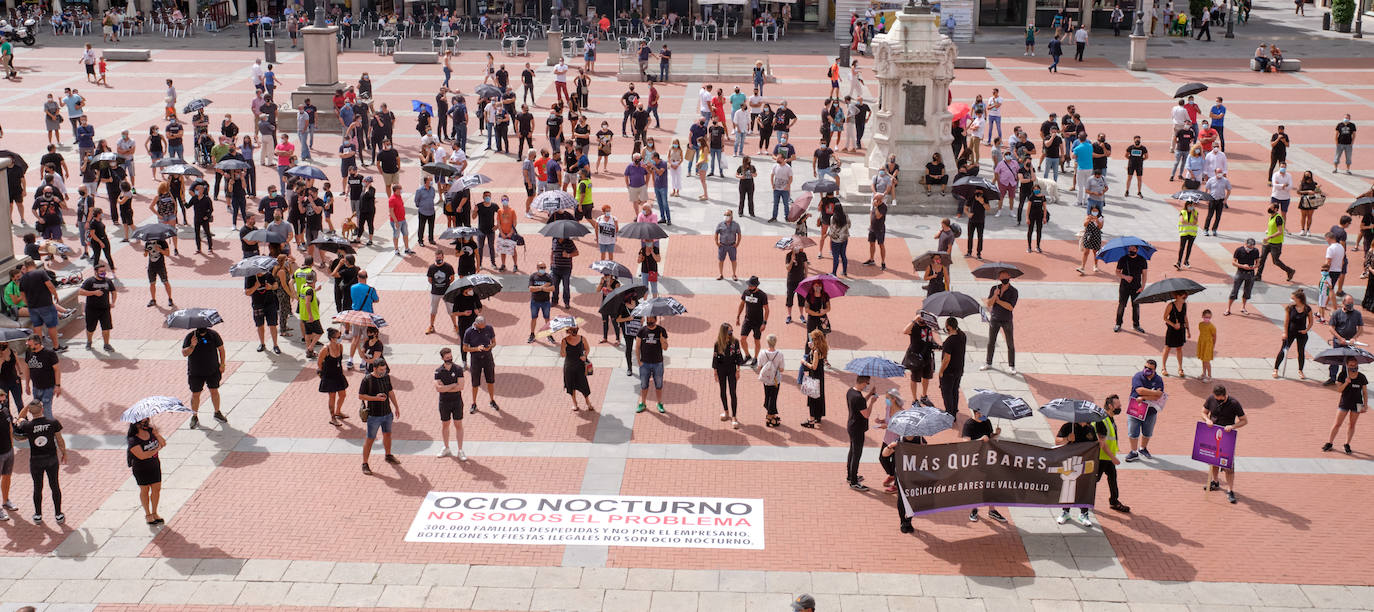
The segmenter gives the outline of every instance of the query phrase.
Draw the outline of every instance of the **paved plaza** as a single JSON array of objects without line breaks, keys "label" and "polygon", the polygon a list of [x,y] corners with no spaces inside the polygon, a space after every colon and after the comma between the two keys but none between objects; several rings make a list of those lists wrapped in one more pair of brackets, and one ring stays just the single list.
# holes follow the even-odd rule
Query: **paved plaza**
[{"label": "paved plaza", "polygon": [[[228,361],[221,391],[227,425],[203,417],[198,431],[180,413],[155,417],[169,444],[161,451],[163,527],[147,526],[125,458],[123,410],[145,395],[174,395],[189,403],[180,348],[185,331],[164,328],[165,297],[148,309],[142,249],[115,243],[121,297],[114,313],[113,352],[85,350],[78,323],[65,327],[64,390],[53,407],[72,453],[62,472],[66,524],[32,523],[27,449],[21,443],[10,496],[21,509],[0,525],[0,609],[142,611],[406,609],[753,612],[785,609],[796,594],[811,593],[825,612],[1374,609],[1374,539],[1361,514],[1374,503],[1374,442],[1357,432],[1353,455],[1320,451],[1336,411],[1336,391],[1321,385],[1326,367],[1309,363],[1302,381],[1291,363],[1280,380],[1270,376],[1290,291],[1316,285],[1326,244],[1320,237],[1288,236],[1283,259],[1299,271],[1291,284],[1274,271],[1256,286],[1249,313],[1224,317],[1235,247],[1265,230],[1269,135],[1282,123],[1290,135],[1289,172],[1312,171],[1330,198],[1312,226],[1323,232],[1370,183],[1374,145],[1354,145],[1355,173],[1332,175],[1333,127],[1347,112],[1359,126],[1374,125],[1374,73],[1368,62],[1306,40],[1300,73],[1261,74],[1246,69],[1252,38],[1198,58],[1173,48],[1143,73],[1125,70],[1124,43],[1101,31],[1104,51],[1048,74],[1046,58],[988,46],[988,69],[955,71],[955,102],[1001,88],[1005,132],[1018,125],[1034,134],[1047,115],[1074,104],[1091,134],[1104,133],[1114,146],[1103,240],[1133,234],[1156,244],[1150,281],[1181,275],[1207,287],[1189,300],[1192,314],[1211,308],[1219,336],[1212,382],[1199,381],[1194,341],[1185,346],[1187,379],[1168,376],[1169,410],[1161,414],[1150,460],[1121,464],[1123,514],[1108,509],[1105,483],[1098,488],[1094,527],[1055,523],[1055,508],[1007,508],[1009,523],[972,522],[959,510],[916,517],[912,536],[898,532],[891,494],[846,487],[843,389],[855,378],[837,369],[853,357],[879,355],[901,362],[908,325],[926,294],[910,259],[933,248],[940,217],[896,215],[888,223],[887,270],[865,265],[866,206],[853,206],[849,295],[833,301],[828,416],[818,429],[802,428],[807,398],[787,375],[779,399],[782,427],[765,428],[761,385],[748,367],[740,374],[740,428],[721,421],[711,357],[718,324],[734,320],[745,278],[755,274],[774,301],[768,325],[791,370],[801,359],[805,327],[782,322],[785,266],[773,242],[792,233],[791,224],[767,223],[770,191],[760,181],[757,218],[741,216],[740,281],[717,280],[712,228],[737,203],[736,159],[726,155],[729,178],[708,178],[705,202],[696,179],[685,179],[663,250],[662,293],[680,298],[689,314],[667,318],[665,413],[636,411],[636,379],[625,376],[624,350],[600,343],[594,235],[579,239],[571,310],[592,343],[591,412],[569,410],[557,347],[545,339],[529,344],[525,274],[500,274],[507,290],[486,302],[485,318],[496,329],[497,413],[484,407],[464,420],[468,461],[434,457],[441,446],[432,375],[439,348],[459,343],[449,324],[426,336],[429,245],[397,258],[385,228],[357,256],[381,297],[377,307],[402,413],[395,430],[396,466],[372,457],[373,476],[359,474],[362,434],[351,395],[343,427],[331,427],[315,369],[297,338],[282,339],[282,354],[259,353],[242,281],[227,274],[239,255],[222,202],[216,200],[216,255],[194,255],[189,226],[169,267],[177,305],[218,308]],[[1016,373],[1008,372],[1003,342],[989,371],[978,371],[987,346],[987,324],[968,316],[969,354],[961,391],[995,389],[1040,405],[1054,398],[1124,395],[1145,358],[1159,358],[1163,345],[1162,305],[1142,307],[1144,333],[1112,331],[1118,284],[1106,263],[1099,274],[1077,274],[1081,219],[1065,174],[1045,232],[1044,254],[1029,254],[1013,217],[989,215],[984,258],[1020,266]],[[743,498],[763,500],[766,545],[758,550],[624,546],[415,543],[405,537],[424,497],[434,491]],[[47,94],[78,87],[98,136],[113,141],[127,128],[139,140],[137,222],[149,224],[152,187],[140,136],[162,121],[163,79],[175,78],[180,99],[209,98],[212,127],[228,112],[248,126],[253,53],[242,49],[154,49],[151,63],[110,63],[109,88],[87,83],[70,45],[19,49],[20,80],[0,88],[0,146],[36,162],[46,143],[40,113]],[[1169,178],[1172,93],[1192,80],[1211,86],[1198,102],[1224,96],[1232,197],[1217,237],[1199,237],[1190,269],[1176,272],[1178,204]],[[378,100],[395,109],[407,204],[421,177],[410,99],[431,101],[443,78],[440,65],[403,65],[357,50],[339,58],[342,81],[369,73]],[[775,78],[764,96],[796,109],[797,183],[808,179],[829,58],[793,44],[768,56]],[[1205,493],[1206,466],[1191,459],[1192,430],[1216,381],[1244,405],[1250,422],[1239,434],[1235,506],[1220,492]],[[609,121],[616,134],[612,173],[594,175],[595,198],[624,223],[633,217],[621,174],[631,146],[616,127],[624,84],[605,76],[615,60],[608,44],[591,91],[589,122]],[[661,127],[649,131],[662,152],[696,117],[698,82],[662,84]],[[473,122],[467,151],[493,193],[523,204],[519,165],[506,155],[484,150]],[[1138,134],[1149,149],[1143,198],[1121,196],[1125,147]],[[550,259],[541,221],[520,216],[522,272]],[[1053,424],[1038,416],[1002,423],[1004,439],[1053,446]],[[469,93],[479,84],[485,53],[466,49],[454,61],[453,88]],[[993,283],[972,278],[961,238],[952,267],[952,288],[982,298]],[[318,135],[314,161],[339,188],[338,135]],[[275,75],[287,92],[303,82],[302,55],[283,49]],[[552,70],[535,54],[538,123],[554,98]],[[875,486],[885,475],[875,459],[883,430],[872,429],[860,472]],[[673,56],[681,71],[715,65],[711,51],[699,46]],[[1354,274],[1345,285],[1360,303],[1366,282]],[[877,98],[870,59],[862,58],[868,93]],[[516,79],[526,59],[499,57]],[[812,248],[812,272],[831,272]],[[749,92],[748,81],[715,83]],[[258,193],[276,176],[263,168]],[[755,154],[763,178],[773,164]],[[634,262],[625,242],[615,258]],[[956,430],[930,440],[953,443]],[[60,148],[74,167],[77,150]],[[363,375],[349,371],[351,392]]]}]

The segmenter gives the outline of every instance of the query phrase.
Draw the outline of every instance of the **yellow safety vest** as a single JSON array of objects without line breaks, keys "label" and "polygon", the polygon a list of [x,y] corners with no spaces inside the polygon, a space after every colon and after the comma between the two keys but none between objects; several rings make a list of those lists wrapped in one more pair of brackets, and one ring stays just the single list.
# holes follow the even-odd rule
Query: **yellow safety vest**
[{"label": "yellow safety vest", "polygon": [[303,321],[314,321],[319,319],[319,300],[314,291],[308,287],[298,293],[299,297],[297,312],[298,317]]},{"label": "yellow safety vest", "polygon": [[301,267],[296,270],[293,277],[295,291],[298,297],[305,292],[308,285],[306,279],[308,275],[314,272],[313,268],[309,267]]},{"label": "yellow safety vest", "polygon": [[1281,244],[1284,242],[1283,219],[1282,215],[1275,215],[1270,218],[1268,222],[1266,235],[1276,235],[1271,239],[1265,241],[1270,244]]},{"label": "yellow safety vest", "polygon": [[1109,450],[1102,450],[1099,446],[1099,453],[1100,459],[1109,463],[1118,452],[1117,434],[1113,420],[1109,418],[1103,420],[1107,428],[1107,433],[1106,442]]},{"label": "yellow safety vest", "polygon": [[589,205],[593,204],[592,187],[592,182],[588,179],[581,179],[579,183],[577,191],[577,201],[579,205]]},{"label": "yellow safety vest", "polygon": [[1198,232],[1197,219],[1198,221],[1198,211],[1185,208],[1180,211],[1178,226],[1179,235],[1196,237]]}]

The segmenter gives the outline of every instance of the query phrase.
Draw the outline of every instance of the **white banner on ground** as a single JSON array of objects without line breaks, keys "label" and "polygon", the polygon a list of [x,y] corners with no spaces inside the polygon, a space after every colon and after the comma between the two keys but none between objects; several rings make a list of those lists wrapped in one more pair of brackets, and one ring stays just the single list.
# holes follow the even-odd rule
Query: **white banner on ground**
[{"label": "white banner on ground", "polygon": [[405,539],[409,542],[438,542],[549,545],[592,545],[738,549],[764,549],[763,500],[757,499],[617,496],[430,492],[422,503]]}]

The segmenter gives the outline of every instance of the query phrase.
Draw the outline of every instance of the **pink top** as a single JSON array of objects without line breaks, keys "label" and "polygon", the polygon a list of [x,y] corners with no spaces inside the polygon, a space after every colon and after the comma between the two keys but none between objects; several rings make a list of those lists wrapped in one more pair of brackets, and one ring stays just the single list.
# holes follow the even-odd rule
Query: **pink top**
[{"label": "pink top", "polygon": [[636,216],[636,222],[652,223],[656,224],[658,221],[658,217],[656,213],[650,212],[647,213],[641,212]]},{"label": "pink top", "polygon": [[293,145],[288,142],[283,142],[276,147],[277,161],[279,166],[286,166],[290,164],[290,159],[295,149],[294,145]]}]

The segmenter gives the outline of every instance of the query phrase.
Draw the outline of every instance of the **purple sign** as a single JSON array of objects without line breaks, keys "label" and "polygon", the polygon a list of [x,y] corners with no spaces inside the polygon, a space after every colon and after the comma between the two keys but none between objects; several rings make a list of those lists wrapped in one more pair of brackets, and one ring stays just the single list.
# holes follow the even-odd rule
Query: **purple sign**
[{"label": "purple sign", "polygon": [[1235,469],[1235,448],[1237,435],[1235,431],[1227,431],[1222,427],[1211,425],[1205,422],[1199,421],[1196,426],[1192,456],[1194,460],[1228,469]]}]

